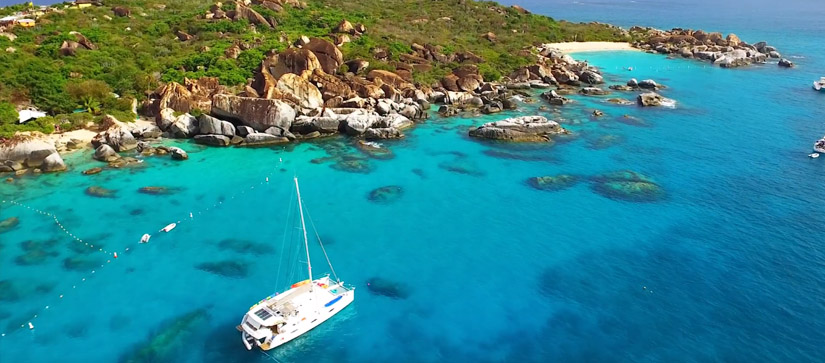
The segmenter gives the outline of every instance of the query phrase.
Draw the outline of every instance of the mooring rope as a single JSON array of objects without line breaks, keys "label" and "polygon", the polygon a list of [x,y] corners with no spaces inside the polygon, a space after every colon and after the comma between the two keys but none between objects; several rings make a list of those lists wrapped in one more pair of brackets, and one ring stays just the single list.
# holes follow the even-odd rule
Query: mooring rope
[{"label": "mooring rope", "polygon": [[[107,259],[105,263],[94,269],[80,278],[79,283],[84,283],[94,275],[98,273],[100,269],[113,261],[119,258],[117,251],[108,250],[84,240],[69,230],[60,220],[55,214],[48,212],[14,200],[0,200],[0,204],[9,204],[27,209],[45,217],[50,217],[59,228],[74,241],[83,244],[91,249],[95,249],[99,252],[104,253],[111,258]],[[28,327],[29,330],[35,330],[35,323],[40,316],[47,311],[50,311],[55,304],[46,304],[43,308],[38,310],[35,314],[20,325],[21,329],[8,332],[0,332],[0,338],[5,337],[10,334],[17,331],[23,330]],[[245,194],[247,191],[254,190],[256,186],[268,184],[270,179],[277,171],[280,167],[283,160],[279,158],[278,165],[269,172],[263,179],[247,188],[241,188],[228,198],[232,200]],[[176,222],[175,228],[188,221],[194,220],[196,215],[202,215],[211,210],[216,209],[223,205],[223,201],[218,201],[210,207],[188,213],[188,218],[182,218]],[[57,295],[58,302],[64,299],[65,293],[61,293]],[[72,285],[72,289],[76,289],[80,284],[76,283]],[[130,247],[125,247],[124,252],[130,252]],[[152,229],[152,231],[158,231],[158,229]]]}]

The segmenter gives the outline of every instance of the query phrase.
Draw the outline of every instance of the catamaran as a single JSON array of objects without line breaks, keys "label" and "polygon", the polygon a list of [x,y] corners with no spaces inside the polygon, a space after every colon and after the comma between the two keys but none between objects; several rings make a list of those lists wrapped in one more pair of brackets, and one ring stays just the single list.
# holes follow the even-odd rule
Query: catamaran
[{"label": "catamaran", "polygon": [[297,176],[294,180],[298,203],[304,246],[306,251],[308,279],[293,284],[288,290],[267,297],[250,308],[237,328],[241,331],[243,343],[249,351],[256,346],[265,351],[278,347],[298,337],[319,325],[348,306],[354,299],[355,287],[347,286],[337,278],[319,237],[318,241],[329,265],[334,278],[333,280],[329,275],[313,280],[303,207]]}]

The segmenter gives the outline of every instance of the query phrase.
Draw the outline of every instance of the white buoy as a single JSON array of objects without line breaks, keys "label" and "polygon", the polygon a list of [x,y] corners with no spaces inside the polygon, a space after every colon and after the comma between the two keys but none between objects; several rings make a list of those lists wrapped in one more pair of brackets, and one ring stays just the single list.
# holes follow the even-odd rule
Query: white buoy
[{"label": "white buoy", "polygon": [[33,324],[30,322],[28,324],[30,330],[33,330],[34,328]]},{"label": "white buoy", "polygon": [[189,213],[190,219],[193,218],[193,213],[191,212]]}]

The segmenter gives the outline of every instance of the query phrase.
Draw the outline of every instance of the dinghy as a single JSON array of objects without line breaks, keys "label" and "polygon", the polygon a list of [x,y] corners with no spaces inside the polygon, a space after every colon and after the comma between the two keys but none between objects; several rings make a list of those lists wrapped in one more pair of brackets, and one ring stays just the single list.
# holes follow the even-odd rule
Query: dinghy
[{"label": "dinghy", "polygon": [[816,91],[825,92],[825,77],[821,77],[820,80],[814,81],[813,83],[813,87]]},{"label": "dinghy", "polygon": [[148,234],[144,234],[141,238],[139,243],[148,243],[148,242],[151,237],[152,236]]},{"label": "dinghy", "polygon": [[172,230],[176,227],[176,223],[172,223],[166,226],[162,229],[160,230],[163,232],[168,232]]},{"label": "dinghy", "polygon": [[813,147],[814,152],[819,153],[825,153],[825,137],[823,137],[823,138],[815,142],[814,146]]},{"label": "dinghy", "polygon": [[818,153],[812,153],[808,155],[810,158],[817,158],[821,155]]}]

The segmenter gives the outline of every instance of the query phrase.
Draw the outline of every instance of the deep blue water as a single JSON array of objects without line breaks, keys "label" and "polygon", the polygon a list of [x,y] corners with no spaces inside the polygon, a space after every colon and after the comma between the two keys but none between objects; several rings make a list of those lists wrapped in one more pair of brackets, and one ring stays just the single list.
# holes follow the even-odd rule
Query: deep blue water
[{"label": "deep blue water", "polygon": [[[11,203],[0,203],[0,219],[19,217],[20,225],[0,235],[0,281],[11,281],[0,294],[0,362],[112,361],[151,356],[156,361],[195,362],[267,361],[270,357],[244,349],[234,328],[250,305],[304,277],[297,246],[291,219],[292,175],[298,175],[306,204],[340,277],[358,288],[355,303],[311,333],[272,353],[279,361],[820,361],[825,340],[825,244],[820,237],[825,190],[818,178],[825,170],[824,161],[807,159],[810,145],[825,132],[823,97],[809,88],[825,67],[818,33],[810,23],[796,20],[796,6],[761,14],[763,21],[751,22],[748,13],[716,11],[710,20],[676,5],[661,5],[646,25],[706,27],[735,32],[747,41],[766,39],[800,65],[794,70],[779,69],[775,64],[736,70],[712,68],[696,62],[634,52],[575,54],[602,68],[610,84],[651,77],[669,87],[661,93],[678,101],[676,109],[646,109],[608,104],[601,98],[572,97],[577,101],[558,110],[540,111],[541,102],[522,105],[518,112],[489,116],[442,119],[437,116],[411,130],[403,141],[384,143],[394,153],[390,159],[368,158],[347,137],[272,149],[211,149],[183,142],[192,158],[179,164],[165,158],[146,158],[144,167],[84,176],[79,171],[98,165],[87,152],[70,156],[71,172],[0,183],[0,200],[13,200],[58,216],[62,225],[85,242],[77,242],[60,230],[52,218]],[[519,114],[542,114],[562,121],[578,137],[552,145],[508,145],[479,142],[465,136],[469,126]],[[633,170],[651,178],[667,193],[662,200],[644,203],[607,198],[595,192],[591,177],[616,170]],[[550,4],[542,9],[558,18],[610,21],[625,25],[644,21],[639,9],[619,10],[612,3],[572,6]],[[561,174],[578,175],[582,181],[569,189],[543,192],[527,185],[527,177]],[[370,293],[365,282],[374,276],[396,281],[405,298],[395,299]],[[389,185],[401,186],[404,192],[396,202],[376,203],[367,198],[372,189]],[[366,173],[342,172],[328,156],[343,153],[368,165]],[[203,263],[237,262],[249,267],[211,274]],[[114,198],[92,198],[83,193],[92,184],[117,191]],[[151,184],[174,188],[173,195],[141,195],[137,189]],[[312,249],[315,272],[326,271],[320,251]],[[183,222],[168,235],[156,231],[174,220]],[[154,234],[148,245],[136,244],[142,233]],[[135,353],[152,344],[158,356]],[[588,116],[595,107],[607,114],[598,120]],[[615,93],[608,97],[634,98],[634,93]],[[631,125],[623,114],[640,120]],[[32,320],[35,330],[20,326]]]}]

